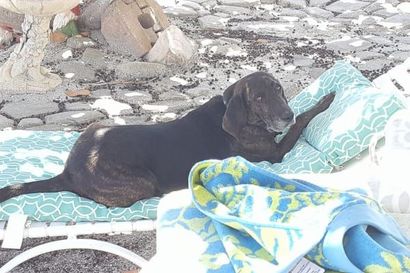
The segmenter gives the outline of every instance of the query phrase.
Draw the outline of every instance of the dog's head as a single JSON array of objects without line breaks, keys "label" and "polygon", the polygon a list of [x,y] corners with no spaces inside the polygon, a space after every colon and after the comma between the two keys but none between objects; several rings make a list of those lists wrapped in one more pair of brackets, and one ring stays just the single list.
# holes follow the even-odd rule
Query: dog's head
[{"label": "dog's head", "polygon": [[223,129],[235,137],[240,131],[241,127],[248,125],[252,125],[262,127],[271,132],[281,132],[286,128],[295,123],[295,116],[288,104],[282,87],[278,80],[269,74],[264,72],[255,72],[243,78],[226,89],[223,96],[226,107],[227,107],[223,123]]}]

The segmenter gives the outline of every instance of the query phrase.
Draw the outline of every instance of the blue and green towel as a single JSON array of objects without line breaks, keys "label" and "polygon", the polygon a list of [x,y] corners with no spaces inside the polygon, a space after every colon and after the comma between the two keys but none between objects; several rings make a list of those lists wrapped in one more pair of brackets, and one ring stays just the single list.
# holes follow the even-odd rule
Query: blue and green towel
[{"label": "blue and green towel", "polygon": [[[192,170],[189,179],[189,193],[191,202],[181,206],[177,204],[180,197],[172,198],[173,193],[165,197],[165,202],[160,201],[159,214],[159,225],[157,235],[159,256],[165,249],[174,251],[166,254],[176,258],[182,253],[184,258],[196,272],[222,273],[281,272],[288,273],[303,256],[328,270],[352,273],[366,272],[370,273],[387,272],[391,273],[410,272],[410,250],[403,246],[410,242],[400,231],[395,221],[383,211],[377,203],[368,197],[355,192],[342,192],[332,191],[304,181],[286,179],[265,170],[239,157],[218,161],[206,161],[198,163]],[[165,246],[173,239],[181,243],[169,247]],[[188,250],[183,249],[187,242],[191,243]]]}]

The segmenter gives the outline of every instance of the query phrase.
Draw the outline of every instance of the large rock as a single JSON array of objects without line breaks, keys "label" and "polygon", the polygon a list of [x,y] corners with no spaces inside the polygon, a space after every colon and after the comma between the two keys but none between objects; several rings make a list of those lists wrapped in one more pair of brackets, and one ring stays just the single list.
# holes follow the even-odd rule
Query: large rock
[{"label": "large rock", "polygon": [[15,31],[22,32],[21,25],[24,19],[24,15],[15,13],[8,10],[0,7],[0,26],[3,25],[5,25],[10,27],[14,29]]},{"label": "large rock", "polygon": [[115,0],[106,10],[103,15],[101,21],[101,31],[105,38],[112,48],[118,51],[140,57],[149,52],[152,46],[158,38],[158,33],[169,26],[168,20],[157,3],[152,0]]},{"label": "large rock", "polygon": [[195,43],[185,36],[183,32],[179,28],[175,26],[170,26],[160,35],[157,41],[151,50],[146,56],[146,60],[150,62],[155,62],[172,65],[175,64],[180,65],[185,64],[192,58],[196,51],[196,47]]},{"label": "large rock", "polygon": [[81,13],[81,14],[78,19],[78,25],[80,29],[87,30],[97,30],[101,28],[101,19],[102,15],[112,1],[113,0],[95,0],[86,4]]}]

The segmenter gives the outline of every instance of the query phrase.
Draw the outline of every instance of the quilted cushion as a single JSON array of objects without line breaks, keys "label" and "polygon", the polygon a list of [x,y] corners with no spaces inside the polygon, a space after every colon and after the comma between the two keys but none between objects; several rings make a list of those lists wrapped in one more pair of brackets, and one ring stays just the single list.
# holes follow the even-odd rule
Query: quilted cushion
[{"label": "quilted cushion", "polygon": [[339,61],[331,68],[324,73],[319,78],[290,101],[290,105],[297,115],[298,114],[307,110],[319,101],[321,97],[331,92],[336,92],[336,96],[334,101],[327,111],[320,114],[310,122],[303,135],[307,142],[315,149],[324,154],[329,162],[335,166],[339,166],[357,155],[369,146],[370,140],[373,135],[382,131],[388,119],[397,111],[404,108],[405,103],[390,90],[379,90],[355,68],[347,62],[343,61]]},{"label": "quilted cushion", "polygon": [[266,161],[256,163],[258,166],[273,172],[282,174],[289,173],[330,173],[334,167],[329,164],[325,155],[317,150],[307,143],[305,139],[302,136],[291,151],[287,153],[281,163],[272,164]]},{"label": "quilted cushion", "polygon": [[[20,131],[0,131],[0,188],[16,183],[34,181],[50,178],[60,173],[63,169],[65,161],[73,144],[80,134],[76,132],[58,132]],[[13,213],[20,213],[29,215],[30,219],[44,222],[59,221],[65,222],[74,221],[78,222],[85,221],[123,221],[145,219],[154,219],[156,215],[156,209],[159,199],[155,198],[138,202],[128,208],[109,208],[69,192],[58,192],[60,193],[34,194],[23,195],[0,203],[0,220],[6,220]]]}]

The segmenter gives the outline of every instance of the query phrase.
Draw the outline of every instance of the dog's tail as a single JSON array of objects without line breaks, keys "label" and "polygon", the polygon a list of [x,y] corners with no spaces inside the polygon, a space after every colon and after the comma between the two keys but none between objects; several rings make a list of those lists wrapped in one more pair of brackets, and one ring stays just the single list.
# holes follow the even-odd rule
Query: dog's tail
[{"label": "dog's tail", "polygon": [[64,183],[64,174],[60,174],[55,177],[45,180],[26,183],[22,183],[13,185],[0,189],[0,203],[5,201],[11,198],[24,194],[37,193],[50,192],[69,191],[69,190]]}]

